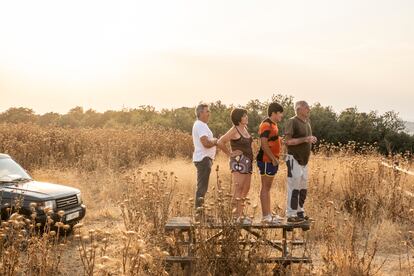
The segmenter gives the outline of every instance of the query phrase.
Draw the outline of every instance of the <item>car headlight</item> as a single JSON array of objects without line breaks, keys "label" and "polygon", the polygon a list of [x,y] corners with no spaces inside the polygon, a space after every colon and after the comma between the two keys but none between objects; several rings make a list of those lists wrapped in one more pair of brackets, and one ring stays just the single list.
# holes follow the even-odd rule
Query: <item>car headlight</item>
[{"label": "car headlight", "polygon": [[82,202],[82,200],[81,193],[76,194],[77,196],[78,204],[81,204]]},{"label": "car headlight", "polygon": [[56,208],[56,204],[55,200],[48,200],[50,201],[46,201],[38,203],[38,205],[39,209],[44,210],[46,208],[53,210],[57,209]]}]

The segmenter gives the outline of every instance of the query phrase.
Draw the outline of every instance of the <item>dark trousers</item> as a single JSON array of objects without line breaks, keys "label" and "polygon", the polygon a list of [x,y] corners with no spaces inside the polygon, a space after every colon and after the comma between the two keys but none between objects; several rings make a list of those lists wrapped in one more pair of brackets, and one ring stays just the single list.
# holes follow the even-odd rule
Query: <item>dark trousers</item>
[{"label": "dark trousers", "polygon": [[195,165],[197,170],[197,184],[196,191],[195,204],[195,208],[202,206],[203,202],[203,200],[208,189],[209,178],[210,176],[212,165],[212,159],[208,157],[203,157],[205,158],[198,162],[194,162]]}]

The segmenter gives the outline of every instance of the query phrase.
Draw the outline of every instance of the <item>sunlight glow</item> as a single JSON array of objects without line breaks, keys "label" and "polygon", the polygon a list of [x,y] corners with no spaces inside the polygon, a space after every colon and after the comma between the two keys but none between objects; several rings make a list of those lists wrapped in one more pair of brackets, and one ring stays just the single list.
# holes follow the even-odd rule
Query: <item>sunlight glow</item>
[{"label": "sunlight glow", "polygon": [[[0,4],[0,95],[2,99],[0,110],[16,105],[29,106],[40,112],[49,111],[51,107],[44,103],[57,97],[66,101],[53,106],[59,111],[65,111],[73,105],[85,105],[98,109],[119,108],[125,105],[151,104],[160,107],[192,105],[201,100],[221,100],[231,103],[242,103],[258,95],[259,99],[267,99],[276,91],[331,105],[338,109],[356,105],[362,108],[372,108],[366,101],[375,95],[383,94],[388,104],[378,103],[377,110],[397,109],[406,117],[414,117],[408,102],[413,100],[412,66],[414,59],[414,26],[411,14],[414,10],[414,3],[410,1],[294,1],[130,1],[5,1]],[[337,93],[354,96],[344,101],[337,101]],[[392,97],[387,94],[391,89],[400,96]]]}]

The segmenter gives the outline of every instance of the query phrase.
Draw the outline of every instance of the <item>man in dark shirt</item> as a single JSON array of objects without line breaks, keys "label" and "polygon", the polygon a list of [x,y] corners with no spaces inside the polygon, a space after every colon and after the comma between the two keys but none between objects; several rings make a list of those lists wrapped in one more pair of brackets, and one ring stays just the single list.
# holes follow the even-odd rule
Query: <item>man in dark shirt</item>
[{"label": "man in dark shirt", "polygon": [[288,170],[287,191],[287,202],[286,215],[288,219],[288,222],[300,222],[308,219],[304,211],[304,205],[307,194],[308,168],[308,163],[311,151],[312,144],[317,143],[317,138],[313,136],[309,121],[310,113],[310,108],[306,101],[297,101],[295,105],[296,116],[289,119],[286,124],[285,131],[285,142],[287,146],[287,151],[286,162]]}]

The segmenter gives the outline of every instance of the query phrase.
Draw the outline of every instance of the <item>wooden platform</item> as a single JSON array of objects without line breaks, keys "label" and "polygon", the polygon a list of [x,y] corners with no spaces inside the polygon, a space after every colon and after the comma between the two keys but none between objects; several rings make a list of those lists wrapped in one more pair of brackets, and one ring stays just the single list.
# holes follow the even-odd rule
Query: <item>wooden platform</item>
[{"label": "wooden platform", "polygon": [[[176,241],[176,246],[183,247],[178,251],[184,253],[180,256],[168,256],[165,261],[170,264],[178,263],[186,267],[187,275],[191,275],[194,268],[193,264],[199,260],[195,254],[195,249],[200,242],[207,242],[219,247],[224,245],[220,237],[224,232],[228,233],[229,227],[234,230],[244,232],[247,239],[240,239],[239,245],[247,245],[264,246],[270,248],[272,253],[269,257],[255,260],[259,263],[276,264],[280,265],[284,267],[297,263],[312,263],[311,258],[306,256],[293,256],[289,253],[293,247],[300,247],[306,245],[306,241],[296,239],[293,234],[294,229],[306,231],[310,230],[311,222],[307,221],[299,223],[288,223],[286,220],[279,223],[266,223],[256,220],[249,224],[241,224],[234,222],[227,222],[223,223],[219,221],[209,220],[205,220],[201,222],[197,222],[190,217],[173,217],[168,220],[165,226],[165,232],[175,233]],[[207,230],[211,230],[211,236],[202,241],[196,241],[196,231],[202,229]],[[269,239],[267,234],[270,231],[281,231],[281,239]],[[215,261],[219,260],[224,257],[218,256],[212,256],[210,260]],[[293,232],[290,240],[288,232]]]},{"label": "wooden platform", "polygon": [[[188,230],[192,228],[197,227],[215,229],[219,229],[223,228],[223,224],[221,222],[213,221],[198,222],[194,221],[191,217],[173,217],[168,220],[165,226],[165,230],[168,231],[180,229],[183,230]],[[264,223],[259,220],[255,220],[250,224],[242,224],[232,223],[236,226],[241,228],[264,229],[281,229],[292,230],[296,228],[299,228],[305,231],[310,230],[310,222],[306,221],[299,223],[289,223],[285,220],[280,223]]]},{"label": "wooden platform", "polygon": [[[302,257],[269,257],[271,258],[266,258],[258,259],[257,262],[260,263],[276,263],[282,264],[303,263],[312,263],[312,261],[310,258]],[[197,259],[196,257],[186,256],[168,256],[167,258],[166,256],[166,261],[172,263],[192,263],[198,260]],[[213,258],[210,260],[217,260],[221,258],[219,257],[213,259]]]}]

